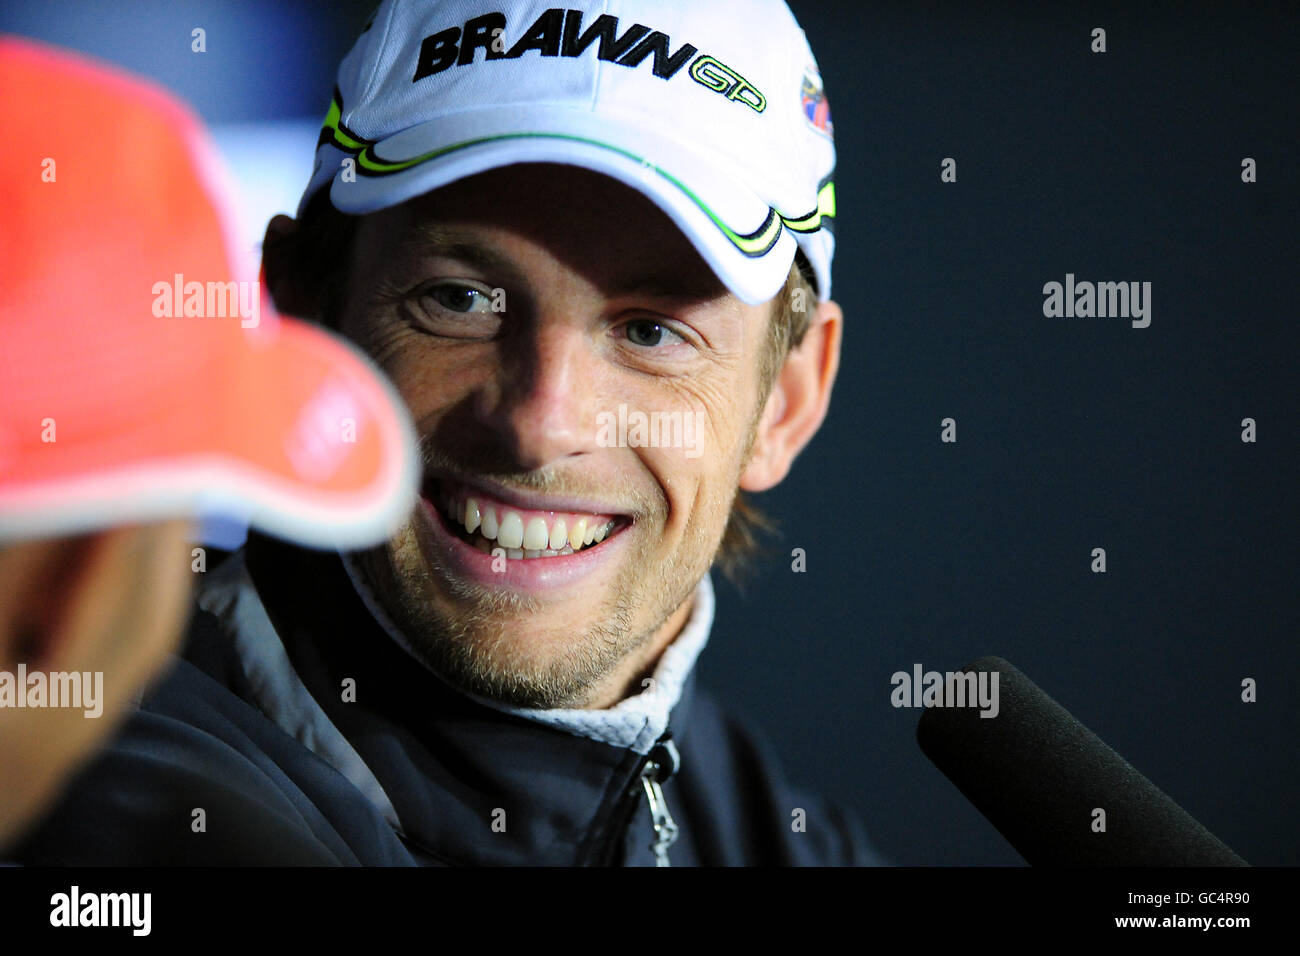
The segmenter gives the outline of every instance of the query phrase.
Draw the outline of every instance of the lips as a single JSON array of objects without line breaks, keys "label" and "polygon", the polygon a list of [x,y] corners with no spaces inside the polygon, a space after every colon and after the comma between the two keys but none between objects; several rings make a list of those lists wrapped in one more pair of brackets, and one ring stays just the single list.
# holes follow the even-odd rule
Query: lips
[{"label": "lips", "polygon": [[453,534],[485,554],[501,547],[509,560],[556,560],[592,551],[630,524],[630,517],[593,507],[579,508],[582,502],[549,500],[527,494],[491,489],[448,480],[433,479],[425,483],[425,499]]}]

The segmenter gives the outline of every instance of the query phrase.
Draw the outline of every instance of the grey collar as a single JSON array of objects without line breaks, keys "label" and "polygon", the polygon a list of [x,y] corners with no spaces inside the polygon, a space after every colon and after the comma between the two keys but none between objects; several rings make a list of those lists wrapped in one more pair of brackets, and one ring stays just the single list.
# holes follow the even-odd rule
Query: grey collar
[{"label": "grey collar", "polygon": [[[629,697],[610,708],[599,710],[551,708],[543,709],[519,708],[463,691],[459,691],[485,706],[546,725],[550,727],[645,755],[667,728],[671,711],[680,698],[682,689],[708,639],[715,612],[715,597],[710,577],[707,572],[696,586],[691,614],[681,631],[661,656],[651,679],[641,693]],[[343,564],[362,602],[392,640],[418,660],[405,636],[385,612],[348,554],[343,554]]]}]

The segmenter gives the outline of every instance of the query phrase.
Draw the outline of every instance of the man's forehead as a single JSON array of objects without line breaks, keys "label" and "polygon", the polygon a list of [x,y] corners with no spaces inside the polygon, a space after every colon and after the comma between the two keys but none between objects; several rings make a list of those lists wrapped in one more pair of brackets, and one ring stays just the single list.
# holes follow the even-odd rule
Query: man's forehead
[{"label": "man's forehead", "polygon": [[375,218],[383,235],[404,247],[403,251],[413,256],[451,258],[496,271],[519,271],[518,251],[530,244],[538,246],[601,284],[622,293],[701,299],[729,296],[728,291],[677,226],[654,203],[635,190],[607,176],[577,167],[557,164],[514,164],[462,179],[402,204]]}]

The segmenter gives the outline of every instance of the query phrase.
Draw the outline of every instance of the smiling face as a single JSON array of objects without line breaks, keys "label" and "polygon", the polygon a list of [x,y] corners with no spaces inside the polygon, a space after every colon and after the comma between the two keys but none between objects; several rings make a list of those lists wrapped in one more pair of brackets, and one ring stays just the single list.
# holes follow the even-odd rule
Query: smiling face
[{"label": "smiling face", "polygon": [[[420,508],[390,544],[355,558],[416,653],[452,681],[473,692],[525,706],[606,706],[633,691],[686,620],[694,587],[713,562],[748,454],[759,407],[759,360],[771,316],[771,304],[748,306],[727,291],[671,221],[641,195],[605,177],[573,167],[529,164],[483,173],[362,220],[355,241],[339,328],[366,349],[394,382],[416,421],[427,468]],[[620,405],[627,420],[677,424],[680,447],[655,447],[651,433],[627,428],[625,447],[618,447]]]}]

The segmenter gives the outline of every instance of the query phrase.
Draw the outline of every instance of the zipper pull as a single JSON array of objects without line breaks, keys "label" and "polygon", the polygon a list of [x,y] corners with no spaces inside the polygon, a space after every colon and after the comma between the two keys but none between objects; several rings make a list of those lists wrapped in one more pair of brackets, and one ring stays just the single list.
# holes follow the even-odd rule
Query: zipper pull
[{"label": "zipper pull", "polygon": [[668,809],[660,784],[673,776],[680,767],[680,754],[669,736],[665,736],[652,750],[640,777],[649,805],[655,837],[650,847],[656,858],[656,865],[661,868],[670,866],[668,850],[678,838],[679,830]]}]

